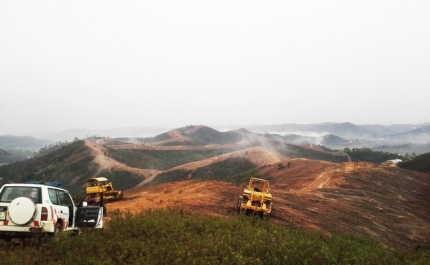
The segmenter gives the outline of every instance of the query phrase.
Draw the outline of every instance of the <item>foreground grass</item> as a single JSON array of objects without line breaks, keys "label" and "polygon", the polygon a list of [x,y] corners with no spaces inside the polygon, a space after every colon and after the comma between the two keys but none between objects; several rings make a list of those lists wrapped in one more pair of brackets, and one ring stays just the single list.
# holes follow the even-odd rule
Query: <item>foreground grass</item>
[{"label": "foreground grass", "polygon": [[0,252],[3,264],[196,264],[344,264],[429,264],[430,253],[426,251],[389,250],[382,247],[376,242],[366,238],[342,234],[328,236],[318,232],[312,232],[278,226],[257,218],[242,216],[232,219],[192,215],[166,210],[154,210],[135,215],[111,213],[111,220],[108,227],[103,230],[86,230],[81,236],[61,236],[59,240],[53,239],[41,244],[34,241],[26,246],[13,246],[2,243]]}]

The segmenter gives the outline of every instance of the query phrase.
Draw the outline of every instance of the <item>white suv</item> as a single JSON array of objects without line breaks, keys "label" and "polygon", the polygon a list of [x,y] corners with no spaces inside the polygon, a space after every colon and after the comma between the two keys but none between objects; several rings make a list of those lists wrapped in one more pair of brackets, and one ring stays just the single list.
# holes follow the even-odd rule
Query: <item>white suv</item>
[{"label": "white suv", "polygon": [[58,183],[55,182],[50,184],[5,184],[0,190],[0,237],[6,238],[30,236],[35,233],[48,233],[55,235],[61,232],[79,232],[82,227],[103,228],[103,208],[99,206],[85,207],[77,207],[68,191],[58,187]]}]

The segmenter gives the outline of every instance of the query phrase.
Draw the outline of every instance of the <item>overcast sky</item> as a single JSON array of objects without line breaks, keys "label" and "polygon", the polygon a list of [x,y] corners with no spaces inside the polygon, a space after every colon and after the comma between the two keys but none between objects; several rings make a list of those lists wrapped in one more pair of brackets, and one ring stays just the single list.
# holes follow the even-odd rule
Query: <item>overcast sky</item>
[{"label": "overcast sky", "polygon": [[380,124],[421,123],[430,121],[430,1],[346,1],[342,0],[326,1],[218,1],[190,0],[154,1],[14,1],[0,1],[0,134],[24,135],[36,131],[55,132],[75,128],[97,129],[136,126],[163,126],[180,127],[193,124],[214,125],[236,125],[335,122],[351,122],[357,124]]}]

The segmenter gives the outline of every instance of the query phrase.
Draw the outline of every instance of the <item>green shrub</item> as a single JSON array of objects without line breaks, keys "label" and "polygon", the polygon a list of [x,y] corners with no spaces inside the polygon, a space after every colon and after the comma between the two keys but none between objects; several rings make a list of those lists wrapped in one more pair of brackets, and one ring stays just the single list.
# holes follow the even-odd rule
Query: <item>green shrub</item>
[{"label": "green shrub", "polygon": [[424,172],[429,172],[430,174],[430,153],[426,153],[421,155],[420,155],[409,161],[402,162],[398,164],[399,167],[412,170]]},{"label": "green shrub", "polygon": [[401,159],[402,157],[396,154],[386,152],[378,151],[373,151],[372,149],[368,148],[354,148],[350,149],[345,147],[344,152],[348,153],[353,161],[358,162],[367,162],[380,163],[393,159]]},{"label": "green shrub", "polygon": [[340,233],[329,236],[317,231],[307,232],[300,229],[282,227],[253,217],[240,216],[231,219],[202,215],[192,215],[171,210],[150,210],[136,215],[117,212],[110,213],[112,219],[104,230],[85,230],[82,235],[74,237],[62,236],[60,240],[51,240],[45,243],[22,246],[0,245],[3,264],[164,264],[274,264],[421,264],[428,264],[430,253],[426,251],[391,250],[384,248],[374,241],[366,238]]},{"label": "green shrub", "polygon": [[244,158],[231,158],[225,160],[196,169],[192,174],[193,178],[201,179],[205,179],[224,180],[229,178],[232,176],[255,169],[256,169],[256,165]]}]

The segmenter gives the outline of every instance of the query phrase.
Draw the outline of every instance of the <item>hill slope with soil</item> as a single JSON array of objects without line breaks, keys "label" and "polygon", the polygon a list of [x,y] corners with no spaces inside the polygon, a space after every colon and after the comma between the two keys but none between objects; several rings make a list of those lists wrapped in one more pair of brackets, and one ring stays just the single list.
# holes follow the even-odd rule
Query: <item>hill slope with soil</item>
[{"label": "hill slope with soil", "polygon": [[[286,226],[298,226],[307,229],[319,229],[328,233],[342,231],[375,238],[386,246],[396,246],[412,248],[421,247],[430,247],[430,174],[364,162],[353,162],[344,154],[315,145],[300,146],[288,144],[260,135],[241,130],[228,133],[221,133],[203,126],[196,126],[188,128],[175,130],[152,139],[154,141],[130,143],[121,139],[100,139],[95,142],[87,141],[77,141],[43,156],[0,167],[0,184],[13,182],[38,181],[61,181],[72,194],[82,193],[84,180],[90,177],[103,176],[112,181],[116,190],[125,190],[125,200],[109,202],[107,206],[109,212],[117,209],[134,213],[148,209],[171,207],[193,213],[202,213],[237,218],[236,203],[246,184],[250,177],[260,177],[270,181],[274,205],[273,215],[270,221]],[[166,171],[133,166],[126,161],[120,161],[110,156],[108,147],[115,150],[135,151],[150,150],[144,155],[133,159],[146,159],[164,163],[176,159]],[[158,175],[174,173],[163,179],[174,182],[145,186],[141,186],[156,180]],[[177,171],[184,174],[175,179]],[[233,181],[239,185],[221,181]],[[185,145],[172,145],[178,143],[188,143]],[[182,160],[184,154],[190,155]]]},{"label": "hill slope with soil", "polygon": [[[327,232],[342,231],[372,237],[389,247],[404,247],[413,248],[430,246],[430,175],[401,169],[389,168],[369,163],[336,163],[299,159],[283,160],[285,166],[271,165],[259,168],[258,176],[270,180],[274,206],[273,217],[268,221],[287,226],[298,226],[308,229],[319,229]],[[232,218],[237,217],[236,202],[245,184],[238,186],[227,182],[189,180],[146,187],[141,187],[127,191],[125,200],[107,203],[108,211],[119,210],[134,213],[150,209],[171,207],[194,213],[212,214]]]},{"label": "hill slope with soil", "polygon": [[[269,138],[243,130],[234,131],[234,138],[226,139],[227,134],[221,134],[201,126],[191,128],[176,130],[163,135],[158,142],[109,145],[115,149],[156,150],[201,150],[216,149],[233,150],[223,154],[180,165],[165,171],[154,172],[139,185],[149,183],[165,172],[185,171],[176,181],[147,187],[137,187],[126,192],[126,199],[108,204],[109,210],[119,209],[123,211],[138,212],[146,209],[171,207],[197,213],[212,214],[234,218],[236,215],[236,202],[247,182],[239,186],[226,182],[216,181],[216,179],[229,179],[224,176],[211,176],[211,180],[205,181],[193,179],[183,180],[192,176],[192,172],[231,159],[244,159],[256,165],[256,171],[250,175],[243,173],[248,181],[250,176],[259,177],[270,180],[274,206],[273,216],[270,221],[287,226],[299,226],[308,229],[319,229],[326,232],[342,231],[375,238],[386,246],[417,247],[430,247],[430,175],[398,168],[391,168],[367,162],[351,162],[351,158],[317,145],[296,146],[277,141],[274,137]],[[307,155],[315,159],[322,158],[348,162],[338,163],[300,158]],[[166,143],[181,142],[188,141],[188,145],[166,145]],[[204,137],[198,132],[203,129],[212,135]],[[196,141],[193,135],[199,135],[199,142]],[[174,177],[165,179],[175,181]],[[203,139],[207,145],[201,145]]]}]

